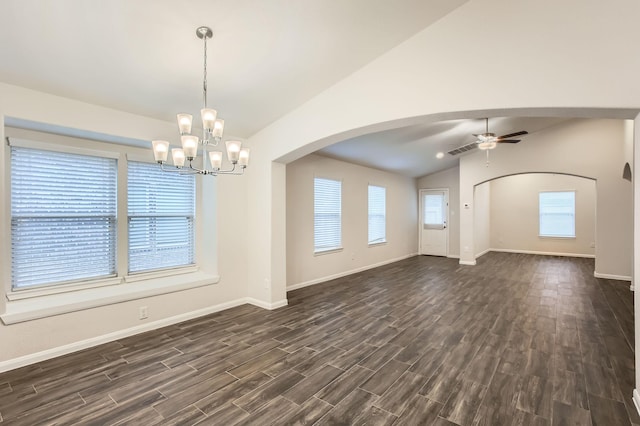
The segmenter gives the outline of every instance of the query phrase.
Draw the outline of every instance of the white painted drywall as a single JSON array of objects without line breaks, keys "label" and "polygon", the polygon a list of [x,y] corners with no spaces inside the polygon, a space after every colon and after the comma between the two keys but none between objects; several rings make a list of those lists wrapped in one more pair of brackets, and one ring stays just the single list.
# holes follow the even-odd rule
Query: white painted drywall
[{"label": "white painted drywall", "polygon": [[[473,0],[464,5],[251,137],[253,170],[249,178],[251,191],[258,194],[249,200],[249,234],[252,240],[248,251],[252,264],[249,273],[249,294],[262,295],[262,282],[271,276],[273,256],[271,250],[286,252],[285,238],[272,233],[270,216],[254,212],[273,209],[272,199],[284,191],[285,180],[276,181],[270,175],[272,167],[258,163],[277,161],[287,163],[347,137],[421,121],[470,116],[549,115],[634,118],[640,106],[640,86],[636,78],[640,73],[640,55],[629,55],[629,40],[640,39],[640,28],[635,20],[640,14],[640,2],[633,0],[616,0],[609,2],[530,0],[515,2],[504,0]],[[286,280],[274,276],[272,292],[278,300],[286,295]],[[517,58],[516,71],[495,58]],[[501,25],[477,25],[479,17],[489,17]]]},{"label": "white painted drywall", "polygon": [[474,241],[475,247],[475,257],[478,257],[488,252],[491,246],[490,242],[492,221],[491,212],[491,202],[492,188],[490,182],[486,182],[475,187],[474,196],[474,202],[472,206],[474,213],[474,223],[475,237]]},{"label": "white painted drywall", "polygon": [[[285,238],[272,232],[270,215],[257,214],[263,210],[274,211],[273,200],[280,198],[286,184],[283,179],[273,179],[269,164],[274,161],[287,163],[345,138],[428,120],[434,121],[447,118],[526,115],[610,118],[635,118],[640,108],[640,55],[629,54],[629,43],[640,38],[637,18],[640,14],[640,2],[633,0],[614,0],[606,2],[535,0],[472,0],[309,101],[251,137],[253,172],[249,178],[251,191],[257,193],[249,199],[250,268],[249,275],[249,294],[261,295],[261,281],[272,276],[272,260],[286,251]],[[627,227],[623,236],[615,228],[607,235],[598,235],[597,250],[604,246],[611,248],[613,253],[601,256],[608,270],[630,272],[631,228]],[[598,197],[598,216],[604,203],[615,205],[621,213],[609,212],[607,219],[629,225],[630,205],[630,198],[619,205],[611,179],[606,179],[605,189],[614,191],[611,196]],[[578,163],[587,150],[595,150],[598,155],[601,149],[588,144],[580,150],[562,154],[569,164]],[[286,294],[286,282],[279,276],[272,280],[272,292],[277,300]],[[461,234],[468,233],[473,221],[473,211],[461,210]],[[474,183],[461,190],[461,200],[472,201]],[[486,17],[501,25],[477,25]],[[513,66],[505,66],[505,58],[513,58]],[[472,233],[467,244],[474,248]],[[611,258],[624,251],[618,260]]]},{"label": "white painted drywall", "polygon": [[[639,349],[640,345],[640,329],[637,318],[640,318],[640,290],[638,290],[638,282],[640,282],[640,184],[637,177],[640,172],[640,114],[635,119],[635,124],[633,132],[634,143],[633,156],[633,209],[634,213],[633,218],[633,279],[630,284],[634,290],[633,295],[634,331],[635,338],[634,347]],[[635,388],[633,391],[633,398],[636,408],[640,407],[640,394],[638,391],[638,385],[640,382],[640,357],[636,354],[635,361],[635,367],[636,371],[635,378]]]},{"label": "white painted drywall", "polygon": [[456,166],[445,170],[422,177],[417,180],[418,189],[436,189],[445,188],[449,189],[449,228],[448,257],[459,257],[459,244],[460,240],[459,231],[459,212],[460,208],[459,185],[459,167]]},{"label": "white painted drywall", "polygon": [[[460,189],[461,203],[473,198],[473,189],[476,184],[504,176],[526,172],[541,172],[573,174],[596,179],[597,197],[596,252],[595,273],[630,277],[632,272],[632,238],[631,233],[633,216],[631,183],[622,178],[624,139],[624,120],[586,120],[576,119],[564,125],[554,127],[528,135],[520,144],[503,146],[491,151],[489,168],[485,163],[485,156],[479,152],[462,157],[460,161]],[[475,233],[473,211],[465,211],[461,218],[461,246],[474,247]],[[474,261],[473,253],[462,251],[461,260]]]},{"label": "white painted drywall", "polygon": [[[247,257],[248,236],[247,229],[247,177],[217,178],[203,186],[198,211],[200,238],[198,257],[204,270],[218,272],[221,278],[218,284],[121,303],[10,325],[0,324],[0,363],[18,359],[98,337],[115,334],[152,322],[183,316],[246,299],[248,262]],[[6,116],[123,137],[150,140],[157,138],[176,139],[175,124],[151,119],[0,83],[0,140],[4,140],[4,117]],[[7,168],[3,168],[0,178],[0,198],[3,202],[0,211],[0,232],[3,242],[0,246],[0,268],[3,288],[10,286],[10,260],[8,243],[9,203]],[[138,319],[138,306],[148,306],[149,319],[144,321]],[[126,148],[131,152],[141,155],[150,155],[148,151],[140,148]],[[0,149],[0,164],[6,164],[7,149]],[[0,312],[4,312],[6,299],[3,295],[0,299]],[[100,149],[101,143],[96,142],[90,146]]]},{"label": "white painted drywall", "polygon": [[[287,165],[287,287],[296,288],[346,274],[350,272],[363,269],[416,254],[418,246],[418,193],[415,179],[349,163],[318,155],[309,155]],[[314,255],[314,177],[334,179],[342,181],[342,251]],[[368,184],[386,187],[386,243],[368,246]]]},{"label": "white painted drywall", "polygon": [[[553,174],[541,174],[536,173],[510,176],[491,181],[491,249],[547,253],[570,254],[591,256],[595,255],[595,249],[591,247],[592,242],[595,246],[596,188],[594,180],[572,176]],[[575,214],[576,238],[547,238],[539,236],[539,194],[543,191],[575,191],[576,197]]]}]

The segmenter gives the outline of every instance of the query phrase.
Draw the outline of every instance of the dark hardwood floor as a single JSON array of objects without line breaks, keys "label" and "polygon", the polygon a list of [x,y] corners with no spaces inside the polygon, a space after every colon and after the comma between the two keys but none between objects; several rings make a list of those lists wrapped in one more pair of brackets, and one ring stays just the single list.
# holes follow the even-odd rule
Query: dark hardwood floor
[{"label": "dark hardwood floor", "polygon": [[456,425],[640,425],[631,397],[634,386],[633,299],[628,283],[593,278],[594,260],[497,253],[490,253],[479,259],[477,267],[461,266],[454,259],[418,257],[288,293],[290,306],[270,312],[247,305],[68,355],[0,375],[0,425],[80,424],[185,425],[279,424]]}]

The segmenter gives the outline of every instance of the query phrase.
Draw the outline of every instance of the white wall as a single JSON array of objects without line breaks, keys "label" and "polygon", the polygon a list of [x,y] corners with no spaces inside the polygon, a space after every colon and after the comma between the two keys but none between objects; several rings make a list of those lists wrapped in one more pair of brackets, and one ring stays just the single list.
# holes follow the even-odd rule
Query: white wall
[{"label": "white wall", "polygon": [[[415,179],[353,164],[318,155],[309,155],[287,165],[286,179],[287,183],[287,288],[297,288],[413,255],[417,254],[418,236],[418,195]],[[314,177],[334,179],[342,181],[342,251],[314,255]],[[386,187],[386,243],[372,246],[368,246],[368,184]]]},{"label": "white wall", "polygon": [[[286,252],[285,236],[271,229],[271,214],[280,210],[274,203],[285,190],[286,180],[271,174],[271,161],[287,163],[345,138],[417,122],[450,118],[520,115],[550,115],[634,118],[640,108],[638,93],[640,69],[640,55],[629,55],[629,40],[640,39],[640,26],[636,25],[636,17],[640,15],[640,2],[633,0],[615,0],[611,2],[528,0],[517,2],[506,0],[472,0],[275,122],[251,137],[253,168],[249,185],[256,194],[249,201],[249,212],[269,212],[265,214],[250,213],[248,226],[252,241],[248,250],[252,264],[249,273],[249,294],[264,298],[263,282],[269,280],[271,303],[286,296],[286,277],[272,268],[272,261]],[[518,57],[517,72],[487,55],[487,50],[477,46],[487,46],[500,57]],[[489,16],[502,24],[477,27],[478,16]],[[469,64],[483,64],[471,71]]]},{"label": "white wall", "polygon": [[[556,116],[636,119],[636,132],[640,107],[640,55],[629,54],[629,43],[640,38],[640,27],[636,22],[640,12],[640,2],[633,0],[614,0],[606,2],[535,0],[471,0],[437,22],[281,118],[251,137],[253,169],[249,184],[255,194],[249,201],[250,258],[249,293],[261,298],[264,294],[263,283],[265,279],[270,281],[270,304],[286,296],[286,279],[280,270],[273,271],[273,260],[286,252],[285,235],[271,228],[272,214],[284,215],[280,202],[287,180],[271,174],[271,162],[287,163],[345,138],[419,122],[450,118],[498,116]],[[619,247],[631,255],[629,227],[624,235],[598,236],[597,246]],[[617,260],[613,259],[609,270],[630,273],[629,260],[623,255]],[[602,150],[590,145],[563,155],[573,164],[588,150]],[[468,232],[473,212],[461,212],[461,231]],[[478,17],[489,17],[501,25],[478,25]],[[631,214],[628,201],[618,206],[622,215]],[[517,58],[517,65],[507,66],[499,58]],[[608,218],[629,224],[628,218],[612,215]],[[473,194],[470,189],[462,195],[471,202]],[[598,215],[601,211],[600,202],[615,201],[604,197],[598,203]],[[636,153],[640,143],[636,133]],[[464,243],[473,247],[472,238]]]},{"label": "white wall", "polygon": [[460,238],[459,231],[459,203],[460,199],[459,194],[459,167],[456,166],[445,170],[422,177],[417,180],[418,189],[449,189],[449,228],[448,257],[459,257],[460,252],[459,249]]},{"label": "white wall", "polygon": [[[248,238],[247,229],[247,176],[230,178],[220,177],[206,183],[200,195],[197,217],[208,223],[204,228],[209,230],[200,239],[208,238],[209,242],[202,245],[199,257],[205,270],[216,270],[221,279],[217,284],[120,303],[103,306],[10,325],[0,324],[0,369],[6,369],[44,357],[60,354],[55,350],[72,350],[80,345],[99,342],[101,338],[114,338],[121,334],[175,318],[184,318],[246,301],[248,260],[247,255]],[[175,124],[151,119],[0,83],[0,140],[4,140],[4,120],[5,116],[111,135],[122,138],[149,140],[157,138],[176,139]],[[3,289],[10,287],[10,254],[6,236],[9,235],[8,178],[5,167],[7,150],[3,148],[0,152],[0,163],[3,171],[0,175],[0,198],[4,207],[0,209],[0,234],[4,236],[0,249],[0,267]],[[142,321],[138,320],[138,306],[148,306],[149,319]],[[0,314],[6,310],[6,299],[3,295],[0,299]],[[146,150],[131,148],[132,151],[149,154]]]},{"label": "white wall", "polygon": [[[553,174],[521,174],[502,178],[491,181],[491,249],[530,252],[537,252],[542,254],[553,253],[574,255],[595,256],[595,250],[590,244],[595,244],[596,210],[596,186],[594,180],[572,176]],[[551,238],[539,237],[539,192],[544,191],[572,191],[576,191],[575,221],[576,231],[576,238]]]},{"label": "white wall", "polygon": [[474,193],[474,229],[476,233],[474,241],[475,245],[474,248],[475,258],[487,253],[491,247],[492,213],[491,207],[492,195],[493,189],[490,182],[486,182],[476,186]]},{"label": "white wall", "polygon": [[[469,116],[546,115],[635,118],[640,109],[640,55],[629,54],[629,44],[640,39],[640,27],[636,22],[640,12],[640,2],[633,0],[614,0],[606,2],[535,0],[471,0],[437,22],[251,137],[252,163],[249,175],[247,223],[224,224],[246,227],[251,238],[246,258],[234,257],[235,263],[222,267],[248,269],[248,290],[250,296],[270,305],[286,298],[286,239],[284,226],[286,180],[281,168],[272,165],[273,161],[289,162],[347,137],[421,121]],[[165,138],[174,135],[171,124],[22,90],[1,85],[0,90],[0,113],[68,126],[147,139],[160,136],[157,129],[163,128]],[[615,240],[630,254],[629,237],[613,233],[596,244],[612,247]],[[618,204],[599,196],[598,215],[601,201],[610,201],[624,214],[630,211],[626,203]],[[477,25],[479,17],[489,17],[501,25]],[[516,72],[498,58],[517,58]],[[611,269],[624,269],[630,262],[622,256]],[[473,222],[473,215],[461,217],[461,230]],[[567,153],[566,159],[572,160],[585,150]],[[609,219],[629,223],[628,219],[611,214]],[[6,188],[6,178],[0,174],[0,185]],[[5,212],[0,214],[0,223],[7,223]],[[1,249],[0,258],[7,259],[6,249]],[[463,196],[471,201],[473,194],[465,192]],[[640,139],[636,136],[636,156]],[[235,199],[226,205],[237,206]],[[590,145],[588,149],[601,150]]]},{"label": "white wall", "polygon": [[[625,125],[623,120],[585,120],[575,119],[564,125],[557,126],[526,136],[520,144],[509,146],[501,146],[491,152],[490,165],[486,167],[484,155],[479,152],[461,157],[460,164],[460,190],[461,204],[473,199],[473,189],[476,184],[503,176],[529,172],[540,172],[573,174],[596,179],[597,196],[596,207],[597,213],[596,236],[596,275],[626,279],[631,278],[633,245],[631,230],[633,221],[632,200],[632,184],[622,178]],[[475,261],[472,250],[464,251],[465,247],[473,248],[475,235],[473,207],[468,210],[463,210],[461,218],[461,261],[471,263]]]}]

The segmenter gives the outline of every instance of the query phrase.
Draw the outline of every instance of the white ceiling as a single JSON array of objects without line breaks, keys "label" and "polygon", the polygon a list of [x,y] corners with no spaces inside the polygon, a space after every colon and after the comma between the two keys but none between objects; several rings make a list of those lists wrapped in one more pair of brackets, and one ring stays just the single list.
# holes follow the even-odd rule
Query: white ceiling
[{"label": "white ceiling", "polygon": [[447,14],[468,0],[215,0],[111,0],[107,1],[67,0],[1,0],[0,6],[0,81],[159,119],[173,121],[177,112],[197,113],[201,107],[202,67],[202,43],[195,35],[196,26],[207,25],[213,29],[214,37],[209,43],[209,105],[217,109],[220,117],[226,120],[226,134],[241,137],[249,136]]},{"label": "white ceiling", "polygon": [[[202,105],[202,42],[195,36],[195,29],[202,24],[211,27],[215,33],[208,50],[209,106],[216,108],[225,122],[227,136],[248,137],[455,9],[468,0],[185,0],[111,0],[107,1],[67,0],[1,0],[0,8],[0,81],[141,115],[174,122],[177,112],[197,114]],[[366,135],[339,143],[321,150],[320,154],[364,165],[416,177],[439,171],[457,164],[458,157],[435,158],[436,152],[444,152],[473,141],[471,134],[483,131],[482,119],[444,121],[418,125]],[[494,118],[489,129],[499,135],[522,129],[534,132],[562,121],[556,118]],[[516,145],[497,149],[516,149]]]},{"label": "white ceiling", "polygon": [[[366,166],[398,173],[413,177],[419,177],[452,167],[458,164],[460,155],[452,156],[446,152],[473,142],[477,139],[471,135],[485,132],[485,119],[460,119],[415,125],[361,136],[332,145],[319,151],[322,155]],[[569,119],[556,117],[495,117],[489,119],[489,130],[498,136],[523,130],[533,133],[564,122]],[[522,140],[517,144],[501,144],[495,149],[518,149],[519,145],[527,143],[527,135],[516,138]],[[442,152],[446,155],[441,159],[436,158],[437,152]]]}]

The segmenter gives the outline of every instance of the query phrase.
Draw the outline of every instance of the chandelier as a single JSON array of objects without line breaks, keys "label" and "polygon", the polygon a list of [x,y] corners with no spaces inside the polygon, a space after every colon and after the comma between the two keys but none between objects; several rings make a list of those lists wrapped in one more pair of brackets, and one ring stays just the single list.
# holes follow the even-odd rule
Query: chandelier
[{"label": "chandelier", "polygon": [[[211,169],[206,168],[207,145],[217,146],[222,139],[224,120],[217,118],[217,111],[207,107],[207,39],[212,37],[212,31],[209,27],[203,26],[196,29],[196,36],[204,41],[203,104],[201,111],[202,127],[202,139],[191,133],[193,115],[184,113],[177,114],[177,119],[182,148],[171,148],[172,159],[175,169],[165,169],[170,145],[169,141],[159,140],[153,140],[152,145],[155,161],[160,164],[163,171],[172,172],[178,172],[182,174],[199,174],[215,176],[221,174],[241,175],[248,165],[249,157],[249,148],[243,148],[240,141],[229,140],[225,142],[228,161],[231,163],[231,168],[222,170],[223,153],[219,151],[212,151],[208,153]],[[197,156],[198,148],[201,144],[203,153],[202,168],[197,168],[193,163]],[[184,165],[188,160],[188,165]]]}]

